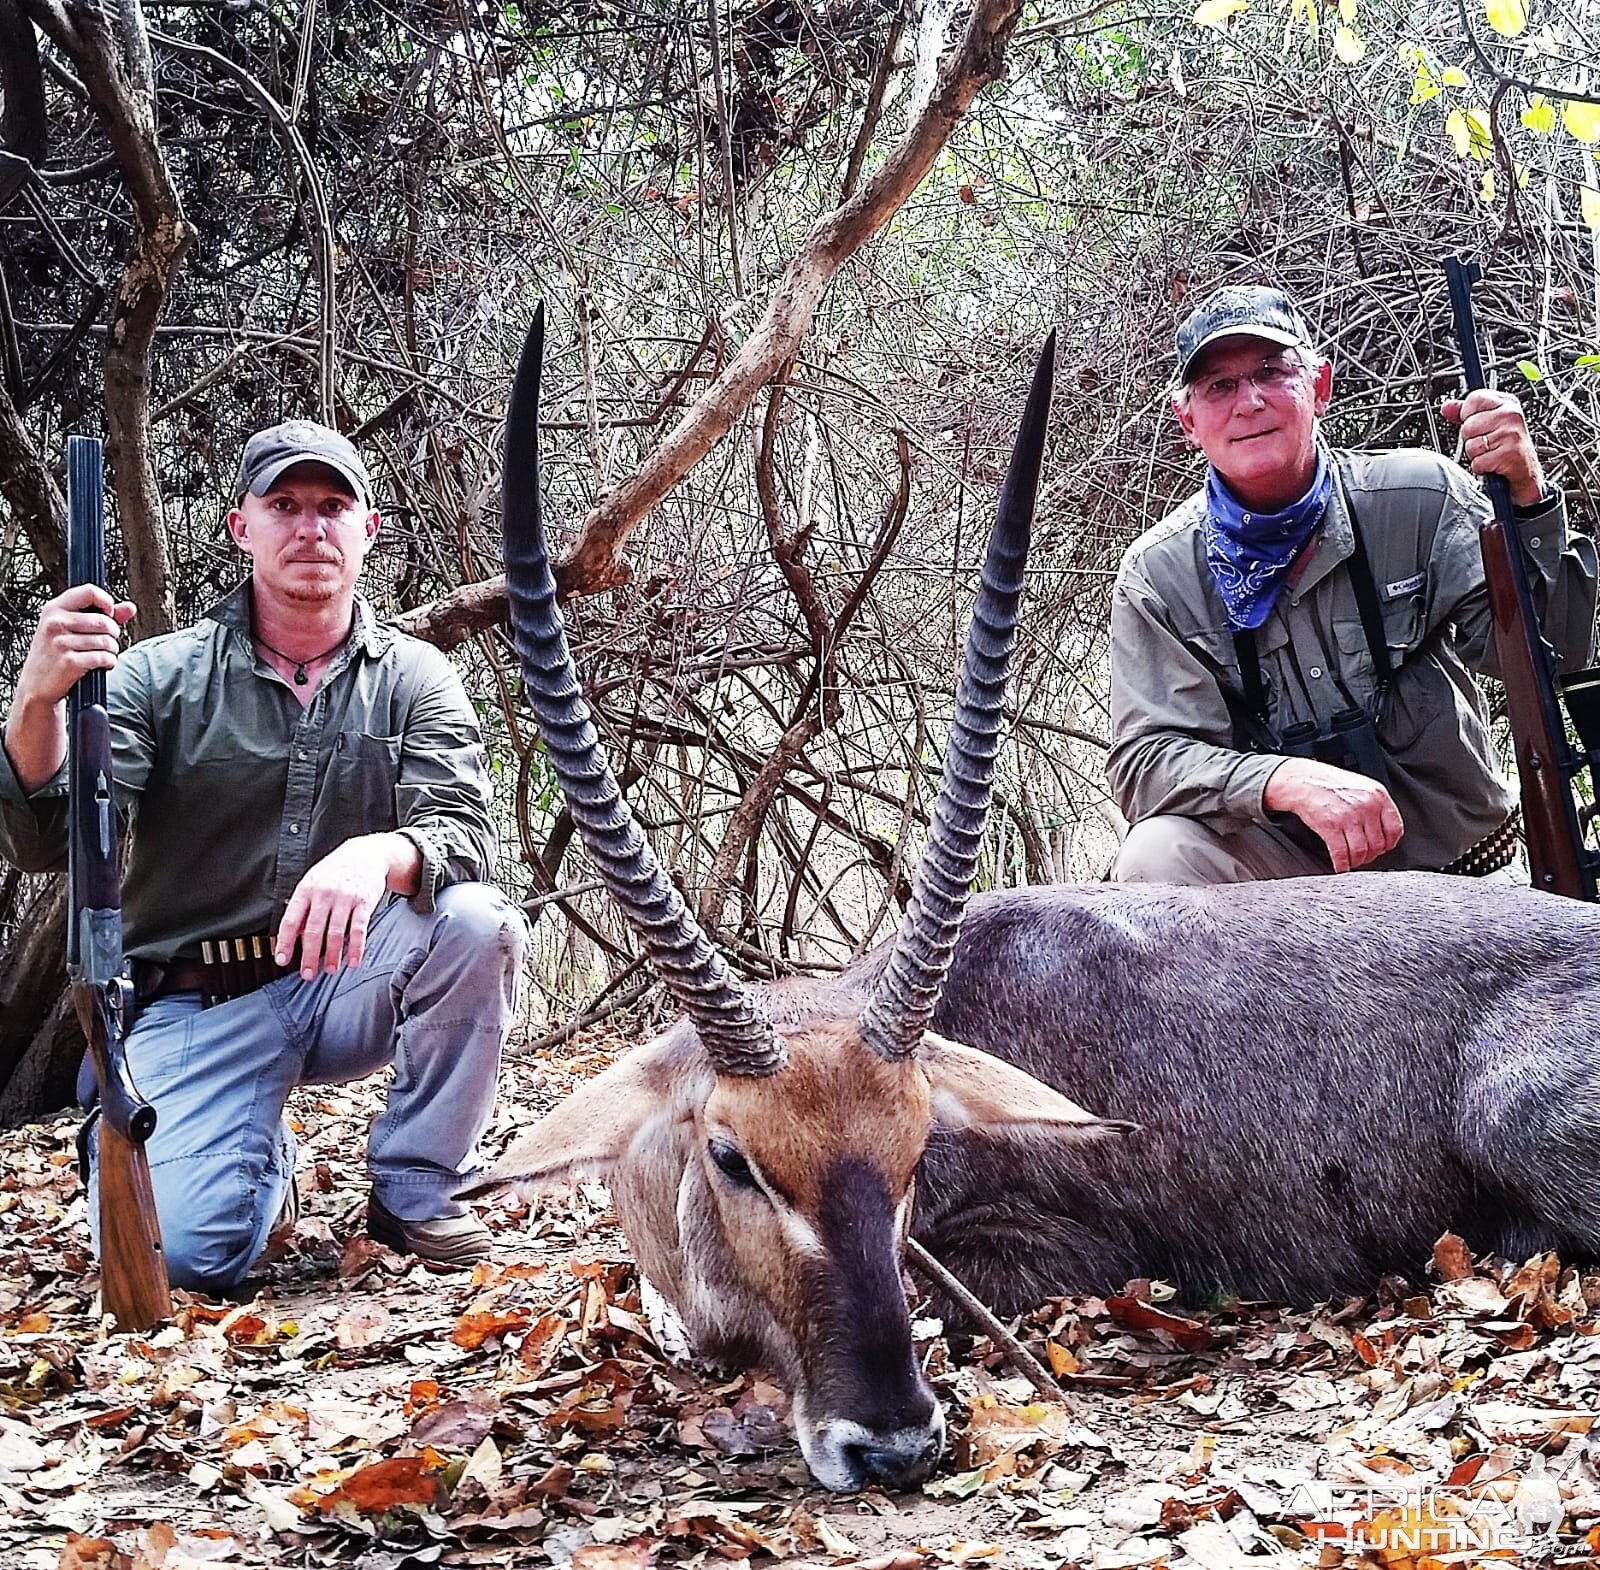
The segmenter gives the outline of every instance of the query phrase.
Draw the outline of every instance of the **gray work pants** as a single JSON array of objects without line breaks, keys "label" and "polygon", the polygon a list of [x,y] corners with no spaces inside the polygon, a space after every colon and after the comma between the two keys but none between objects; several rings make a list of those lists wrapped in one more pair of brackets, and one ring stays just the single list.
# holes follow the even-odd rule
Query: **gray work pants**
[{"label": "gray work pants", "polygon": [[[392,895],[374,912],[361,965],[304,982],[295,974],[205,1010],[196,992],[159,998],[141,1011],[127,1039],[128,1065],[138,1090],[156,1109],[159,1123],[147,1149],[170,1280],[184,1287],[228,1287],[244,1277],[264,1243],[293,1179],[296,1141],[281,1116],[289,1091],[298,1085],[347,1082],[393,1064],[386,1107],[368,1130],[367,1157],[373,1187],[384,1206],[401,1220],[425,1220],[464,1212],[452,1193],[480,1164],[476,1147],[492,1113],[501,1048],[514,1013],[528,929],[520,911],[495,887],[467,882],[440,890],[433,913],[421,916],[405,900]],[[92,1232],[98,1223],[96,1140],[91,1142],[90,1215]]]},{"label": "gray work pants", "polygon": [[1226,836],[1198,820],[1176,815],[1157,815],[1132,825],[1111,868],[1111,881],[1133,883],[1156,882],[1193,885],[1227,883],[1329,874],[1330,862],[1312,855],[1274,827],[1246,823]]}]

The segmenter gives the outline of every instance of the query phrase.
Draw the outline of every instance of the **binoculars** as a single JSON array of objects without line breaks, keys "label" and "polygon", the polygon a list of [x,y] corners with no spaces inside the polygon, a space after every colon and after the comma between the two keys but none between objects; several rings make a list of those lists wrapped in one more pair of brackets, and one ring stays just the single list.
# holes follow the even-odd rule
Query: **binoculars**
[{"label": "binoculars", "polygon": [[1313,721],[1301,721],[1286,727],[1280,735],[1281,751],[1288,756],[1311,758],[1348,771],[1361,774],[1387,788],[1389,784],[1387,761],[1377,736],[1376,722],[1364,709],[1352,707],[1336,712],[1325,731]]}]

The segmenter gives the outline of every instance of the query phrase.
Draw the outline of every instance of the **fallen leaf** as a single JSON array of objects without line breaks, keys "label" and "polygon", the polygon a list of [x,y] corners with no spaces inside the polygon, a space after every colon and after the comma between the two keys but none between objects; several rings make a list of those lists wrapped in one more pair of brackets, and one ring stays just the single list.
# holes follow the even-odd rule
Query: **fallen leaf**
[{"label": "fallen leaf", "polygon": [[1118,1323],[1132,1329],[1158,1331],[1168,1336],[1184,1350],[1196,1352],[1210,1349],[1216,1341],[1209,1327],[1201,1322],[1164,1311],[1134,1297],[1110,1297],[1105,1300],[1107,1310]]},{"label": "fallen leaf", "polygon": [[1439,1288],[1438,1297],[1442,1303],[1484,1318],[1497,1318],[1506,1314],[1510,1306],[1509,1301],[1493,1282],[1479,1277],[1472,1277],[1449,1282]]},{"label": "fallen leaf", "polygon": [[331,1514],[343,1504],[349,1504],[362,1514],[381,1514],[400,1505],[434,1505],[439,1489],[438,1472],[423,1455],[382,1460],[357,1468],[336,1489],[318,1499],[317,1508],[324,1515]]},{"label": "fallen leaf", "polygon": [[450,1339],[456,1345],[467,1350],[478,1350],[491,1337],[526,1328],[532,1320],[532,1311],[524,1306],[505,1310],[483,1310],[465,1313],[458,1319]]},{"label": "fallen leaf", "polygon": [[556,1312],[547,1312],[532,1323],[523,1339],[518,1354],[518,1360],[523,1367],[540,1374],[547,1369],[566,1337],[569,1326],[565,1316]]},{"label": "fallen leaf", "polygon": [[104,1538],[80,1536],[76,1533],[69,1533],[58,1562],[58,1570],[131,1570],[131,1557],[118,1550],[113,1542]]},{"label": "fallen leaf", "polygon": [[963,1441],[966,1464],[982,1468],[988,1479],[1016,1471],[1016,1456],[1036,1448],[1053,1455],[1062,1445],[1071,1420],[1065,1407],[1040,1402],[1017,1407],[1003,1403],[992,1393],[979,1393],[969,1404],[968,1422]]},{"label": "fallen leaf", "polygon": [[369,1300],[356,1303],[340,1316],[334,1330],[334,1341],[339,1348],[349,1350],[371,1345],[384,1339],[392,1330],[392,1315],[381,1301]]},{"label": "fallen leaf", "polygon": [[654,1563],[658,1545],[643,1538],[632,1538],[625,1542],[605,1544],[594,1543],[583,1545],[573,1552],[570,1563],[573,1570],[648,1570]]},{"label": "fallen leaf", "polygon": [[1435,1272],[1445,1282],[1457,1281],[1471,1277],[1475,1273],[1470,1252],[1464,1240],[1454,1233],[1445,1233],[1436,1242],[1432,1251],[1432,1261]]},{"label": "fallen leaf", "polygon": [[492,1392],[477,1392],[468,1398],[448,1402],[422,1415],[413,1423],[410,1433],[413,1444],[430,1444],[441,1448],[474,1449],[487,1437],[503,1413],[500,1401]]}]

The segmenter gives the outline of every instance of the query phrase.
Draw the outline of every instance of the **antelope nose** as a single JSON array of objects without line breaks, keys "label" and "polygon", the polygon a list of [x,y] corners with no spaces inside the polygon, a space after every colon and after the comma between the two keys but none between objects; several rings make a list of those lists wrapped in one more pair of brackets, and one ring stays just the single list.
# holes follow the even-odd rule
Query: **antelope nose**
[{"label": "antelope nose", "polygon": [[941,1448],[940,1437],[931,1431],[912,1436],[897,1436],[889,1442],[874,1444],[854,1444],[845,1446],[845,1458],[861,1479],[859,1486],[874,1485],[890,1489],[905,1489],[920,1483],[932,1472]]}]

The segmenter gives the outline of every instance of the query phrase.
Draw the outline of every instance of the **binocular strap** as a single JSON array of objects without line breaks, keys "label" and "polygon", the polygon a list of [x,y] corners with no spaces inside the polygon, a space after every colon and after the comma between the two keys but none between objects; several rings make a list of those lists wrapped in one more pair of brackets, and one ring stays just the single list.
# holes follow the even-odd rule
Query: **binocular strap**
[{"label": "binocular strap", "polygon": [[[1350,561],[1351,581],[1376,678],[1372,717],[1375,721],[1383,713],[1393,670],[1383,626],[1378,593],[1358,520],[1350,508],[1354,547]],[[1245,707],[1263,728],[1270,730],[1266,693],[1253,629],[1234,631],[1233,639],[1239,667]]]}]

